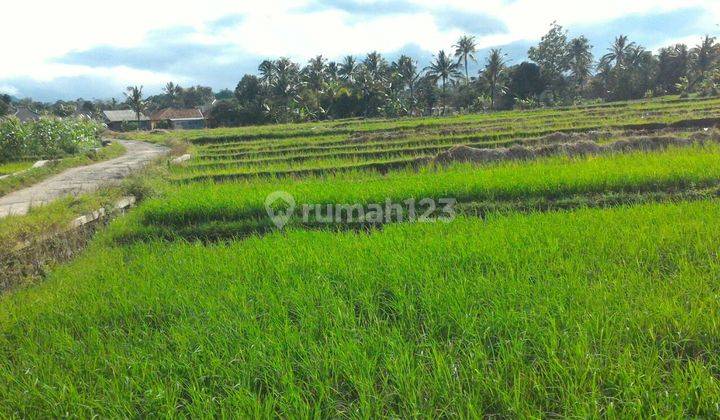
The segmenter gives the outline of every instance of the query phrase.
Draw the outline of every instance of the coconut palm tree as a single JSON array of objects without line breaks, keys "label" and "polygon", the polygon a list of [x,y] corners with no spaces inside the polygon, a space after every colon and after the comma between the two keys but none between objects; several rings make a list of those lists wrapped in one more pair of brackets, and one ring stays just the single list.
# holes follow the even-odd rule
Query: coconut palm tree
[{"label": "coconut palm tree", "polygon": [[174,106],[177,100],[177,95],[181,93],[182,89],[180,86],[175,84],[171,81],[166,84],[163,90],[168,99],[168,103],[170,106]]},{"label": "coconut palm tree", "polygon": [[691,85],[691,86],[704,79],[707,72],[711,69],[718,59],[720,55],[720,46],[715,42],[717,38],[707,35],[702,39],[701,43],[691,50],[692,62],[692,66],[696,76]]},{"label": "coconut palm tree", "polygon": [[461,77],[461,73],[458,71],[459,63],[453,61],[444,50],[440,50],[431,63],[425,70],[429,76],[433,77],[436,81],[440,79],[442,88],[443,100],[443,114],[445,113],[446,107],[446,84],[448,80],[452,80],[456,78]]},{"label": "coconut palm tree", "polygon": [[410,101],[410,108],[413,108],[415,100],[414,95],[414,88],[420,76],[415,61],[410,57],[406,55],[401,55],[396,63],[393,63],[392,70],[398,77],[403,87],[407,87],[409,89]]},{"label": "coconut palm tree", "polygon": [[326,75],[329,81],[337,81],[339,74],[339,67],[337,62],[333,61],[332,61],[327,64],[326,69]]},{"label": "coconut palm tree", "polygon": [[458,62],[462,61],[464,64],[465,78],[466,84],[469,84],[468,63],[468,59],[471,59],[472,61],[476,61],[475,54],[477,50],[477,46],[475,42],[475,37],[466,35],[461,37],[458,41],[453,47],[455,50],[454,56],[458,58]]},{"label": "coconut palm tree", "polygon": [[326,64],[327,60],[321,55],[319,55],[309,60],[308,65],[304,70],[305,75],[311,88],[317,91],[322,91],[324,85],[326,80]]},{"label": "coconut palm tree", "polygon": [[126,98],[126,102],[135,113],[138,125],[137,126],[137,130],[140,131],[140,123],[141,115],[144,110],[146,105],[143,99],[143,94],[142,92],[143,86],[138,87],[136,86],[128,86],[124,94]]},{"label": "coconut palm tree", "polygon": [[504,88],[502,81],[506,68],[504,55],[500,49],[492,49],[488,57],[486,65],[482,72],[482,76],[487,82],[490,89],[491,109],[495,109],[496,99],[497,96]]},{"label": "coconut palm tree", "polygon": [[591,75],[591,69],[593,61],[593,55],[591,51],[592,47],[584,36],[580,36],[571,40],[568,46],[568,59],[570,67],[570,72],[577,86],[582,87]]},{"label": "coconut palm tree", "polygon": [[369,53],[363,61],[363,64],[368,71],[378,80],[384,78],[386,72],[388,67],[386,61],[379,52],[374,51]]},{"label": "coconut palm tree", "polygon": [[260,80],[263,85],[267,87],[274,83],[275,79],[275,64],[269,60],[265,60],[261,62],[258,68],[260,75]]},{"label": "coconut palm tree", "polygon": [[341,78],[345,81],[349,83],[353,83],[357,70],[358,64],[353,56],[349,55],[345,57],[340,65],[338,73]]},{"label": "coconut palm tree", "polygon": [[619,67],[621,68],[625,66],[625,62],[628,55],[636,45],[634,42],[628,42],[628,37],[624,35],[619,35],[615,40],[612,46],[608,49],[608,53],[603,56],[600,61],[600,65],[607,64],[614,64],[614,67]]}]

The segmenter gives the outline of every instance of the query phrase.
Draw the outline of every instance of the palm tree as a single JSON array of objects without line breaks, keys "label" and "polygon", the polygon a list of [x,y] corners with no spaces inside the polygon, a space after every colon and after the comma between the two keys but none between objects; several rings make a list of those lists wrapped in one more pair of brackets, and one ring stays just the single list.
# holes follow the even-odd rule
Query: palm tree
[{"label": "palm tree", "polygon": [[309,60],[308,65],[304,70],[304,72],[311,88],[315,89],[317,91],[321,91],[325,82],[326,76],[326,59],[321,55],[316,56],[316,57]]},{"label": "palm tree", "polygon": [[504,55],[500,49],[492,49],[489,56],[485,67],[482,72],[485,79],[490,87],[491,109],[495,109],[496,98],[498,93],[503,89],[502,80],[506,67],[504,57]]},{"label": "palm tree", "polygon": [[357,71],[357,63],[354,57],[347,55],[343,60],[340,66],[338,73],[342,79],[349,83],[353,83],[355,75]]},{"label": "palm tree", "polygon": [[697,76],[691,84],[691,86],[704,79],[706,73],[710,70],[717,60],[720,55],[720,46],[715,42],[717,38],[706,35],[703,39],[701,43],[691,50],[692,61],[694,70],[697,74]]},{"label": "palm tree", "polygon": [[368,71],[377,79],[384,77],[387,69],[387,64],[386,60],[382,56],[382,55],[375,51],[368,54],[367,55],[363,62],[363,64]]},{"label": "palm tree", "polygon": [[141,113],[144,111],[146,103],[143,100],[143,96],[142,92],[143,86],[138,87],[136,86],[128,86],[124,94],[126,98],[126,102],[130,107],[136,114],[137,122],[138,123],[137,128],[138,132],[140,129],[140,125]]},{"label": "palm tree", "polygon": [[465,76],[466,84],[469,84],[468,63],[468,58],[475,62],[475,55],[477,47],[474,36],[468,36],[466,35],[461,37],[458,41],[453,47],[455,50],[454,56],[458,58],[458,62],[463,61],[464,63]]},{"label": "palm tree", "polygon": [[168,102],[170,106],[174,106],[177,100],[177,95],[181,93],[182,89],[180,86],[175,84],[171,81],[166,84],[163,90],[167,96]]},{"label": "palm tree", "polygon": [[633,42],[628,42],[628,37],[624,35],[619,35],[615,40],[612,46],[608,50],[609,52],[602,57],[600,61],[600,65],[614,63],[614,67],[619,67],[621,68],[625,66],[626,57],[637,45]]},{"label": "palm tree", "polygon": [[339,73],[339,67],[337,62],[333,61],[332,61],[327,64],[326,69],[326,75],[329,81],[337,81]]},{"label": "palm tree", "polygon": [[591,75],[591,68],[593,60],[593,55],[591,51],[592,47],[584,36],[580,36],[571,40],[568,47],[568,58],[570,66],[570,72],[578,87],[582,87]]},{"label": "palm tree", "polygon": [[407,87],[409,89],[410,99],[410,107],[414,108],[414,91],[415,85],[420,76],[416,64],[412,58],[406,55],[401,55],[396,63],[393,63],[393,71],[398,77],[403,87]]},{"label": "palm tree", "polygon": [[428,75],[432,77],[437,81],[438,79],[442,82],[443,106],[443,114],[445,113],[446,107],[446,82],[455,78],[461,77],[461,73],[458,71],[459,63],[452,61],[449,56],[444,50],[440,50],[438,54],[435,57],[433,62],[427,67],[425,69]]},{"label": "palm tree", "polygon": [[260,81],[267,87],[274,83],[275,77],[275,64],[269,60],[265,60],[261,62],[258,68],[260,75]]},{"label": "palm tree", "polygon": [[377,72],[370,71],[364,64],[357,67],[355,78],[355,88],[360,92],[363,99],[365,117],[370,116],[371,107],[374,115],[377,106],[385,102],[388,98],[386,86],[384,80],[376,75]]}]

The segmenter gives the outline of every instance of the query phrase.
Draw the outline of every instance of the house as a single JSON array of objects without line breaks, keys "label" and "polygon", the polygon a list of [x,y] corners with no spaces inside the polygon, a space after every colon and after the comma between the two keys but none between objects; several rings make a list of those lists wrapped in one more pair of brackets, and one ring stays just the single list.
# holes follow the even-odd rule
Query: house
[{"label": "house", "polygon": [[[103,113],[103,119],[108,128],[114,131],[121,131],[138,128],[138,119],[134,110],[105,110]],[[148,130],[150,127],[150,119],[141,112],[139,120],[139,128],[143,130]]]},{"label": "house", "polygon": [[200,109],[184,109],[166,108],[152,113],[151,120],[151,126],[153,129],[158,128],[185,129],[198,129],[205,128],[205,117]]},{"label": "house", "polygon": [[40,115],[27,107],[22,106],[18,106],[14,114],[12,114],[22,122],[24,123],[27,122],[36,121],[40,119]]}]

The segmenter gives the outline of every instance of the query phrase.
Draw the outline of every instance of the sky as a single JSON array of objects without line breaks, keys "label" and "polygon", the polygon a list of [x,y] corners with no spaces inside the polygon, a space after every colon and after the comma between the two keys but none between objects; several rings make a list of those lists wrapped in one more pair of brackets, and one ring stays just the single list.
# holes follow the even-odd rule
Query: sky
[{"label": "sky", "polygon": [[530,46],[535,45],[554,21],[568,29],[571,36],[585,35],[593,46],[596,56],[600,56],[618,34],[626,34],[634,41],[651,50],[679,42],[695,46],[704,34],[720,35],[720,0],[605,0],[601,1],[529,0],[450,0],[442,2],[427,0],[262,0],[207,0],[203,1],[127,0],[120,2],[100,2],[96,0],[37,1],[25,0],[4,5],[0,36],[3,41],[3,58],[0,62],[0,93],[46,101],[62,100],[120,98],[127,85],[143,85],[147,94],[158,93],[169,80],[184,86],[201,84],[216,89],[233,88],[245,73],[256,73],[259,61],[286,56],[302,63],[319,54],[337,61],[346,55],[361,56],[372,51],[379,51],[391,59],[404,53],[413,57],[424,67],[440,49],[449,50],[462,34],[475,35],[479,46],[478,61],[471,66],[474,73],[482,65],[489,48],[501,47],[512,65],[521,62]]}]

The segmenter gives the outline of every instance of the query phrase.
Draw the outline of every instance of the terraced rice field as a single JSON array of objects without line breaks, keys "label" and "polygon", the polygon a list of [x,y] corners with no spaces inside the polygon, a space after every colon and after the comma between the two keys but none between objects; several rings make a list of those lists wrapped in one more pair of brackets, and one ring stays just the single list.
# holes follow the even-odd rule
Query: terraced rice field
[{"label": "terraced rice field", "polygon": [[[192,142],[194,157],[186,165],[170,167],[156,186],[160,193],[108,227],[79,259],[50,273],[42,284],[17,289],[0,298],[0,414],[18,417],[72,413],[81,416],[421,417],[480,416],[521,417],[716,417],[720,415],[720,167],[720,100],[670,100],[560,109],[390,121],[348,121],[173,133]],[[440,219],[440,207],[429,213],[428,223],[410,223],[410,212],[400,207],[386,220],[307,220],[294,212],[281,232],[267,213],[267,196],[282,190],[300,204],[367,207],[425,199],[455,199],[454,220]],[[459,144],[484,149],[492,161],[467,161]]]},{"label": "terraced rice field", "polygon": [[173,179],[182,181],[223,180],[263,176],[302,176],[353,170],[385,170],[410,166],[419,159],[429,158],[455,145],[466,145],[474,147],[499,147],[528,142],[546,135],[558,132],[616,131],[646,129],[658,129],[674,123],[678,129],[690,125],[709,126],[692,120],[720,117],[720,101],[712,99],[681,102],[640,103],[619,107],[598,106],[566,110],[548,110],[529,112],[416,120],[383,121],[367,123],[353,121],[296,128],[257,128],[233,135],[225,133],[192,139],[198,146],[196,155],[189,165],[173,172]]}]

